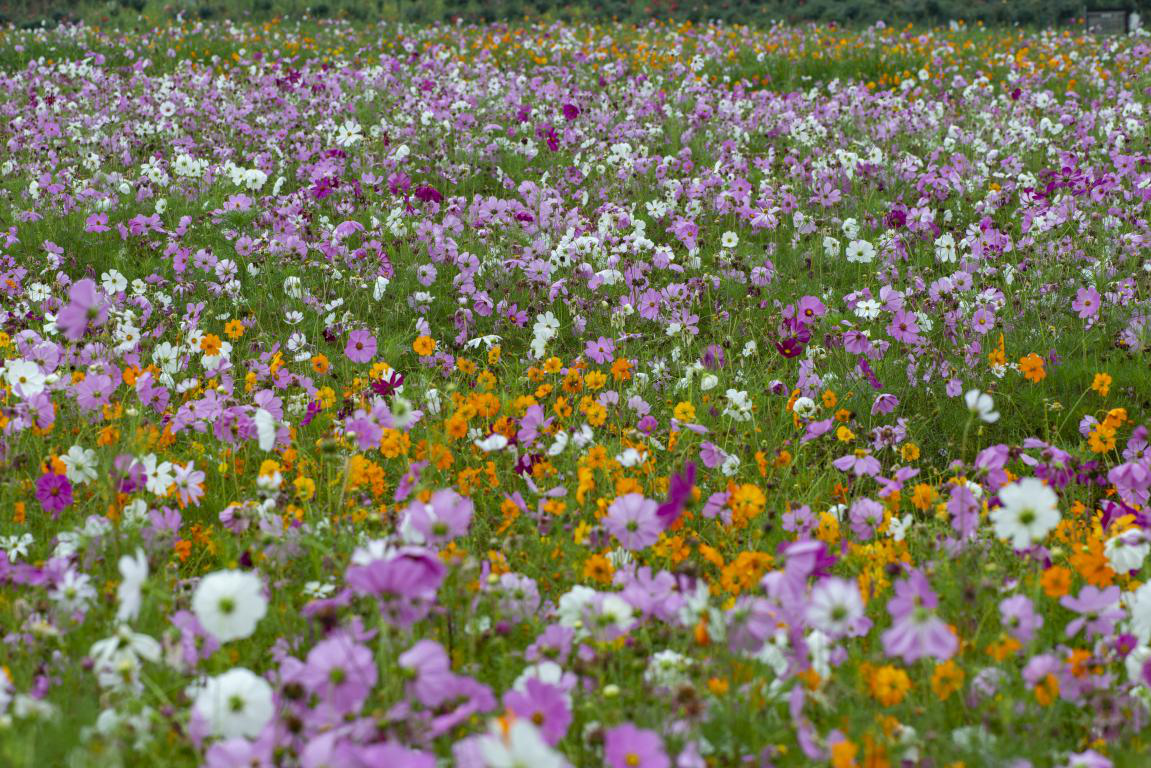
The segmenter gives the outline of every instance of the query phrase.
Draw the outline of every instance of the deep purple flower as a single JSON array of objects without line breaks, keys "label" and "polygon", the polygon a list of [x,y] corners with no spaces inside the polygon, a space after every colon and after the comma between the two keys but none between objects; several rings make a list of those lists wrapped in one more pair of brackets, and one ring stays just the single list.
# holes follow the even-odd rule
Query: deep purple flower
[{"label": "deep purple flower", "polygon": [[657,508],[657,517],[665,530],[671,527],[679,518],[688,500],[691,496],[696,476],[696,466],[694,462],[688,461],[681,472],[672,476],[669,480],[668,499]]},{"label": "deep purple flower", "polygon": [[65,475],[57,475],[53,473],[43,475],[37,479],[35,495],[44,510],[54,516],[73,503],[73,493],[72,484]]}]

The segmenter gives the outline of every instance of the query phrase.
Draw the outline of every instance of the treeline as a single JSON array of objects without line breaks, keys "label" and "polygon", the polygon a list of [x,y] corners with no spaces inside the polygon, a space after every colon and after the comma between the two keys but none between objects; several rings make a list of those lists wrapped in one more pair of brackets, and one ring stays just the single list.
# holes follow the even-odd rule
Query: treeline
[{"label": "treeline", "polygon": [[0,23],[14,23],[26,26],[84,20],[103,22],[131,22],[143,17],[153,20],[178,17],[205,19],[266,19],[276,17],[346,18],[357,21],[398,20],[413,22],[454,21],[485,22],[533,19],[644,22],[655,20],[678,20],[698,23],[712,20],[744,24],[764,24],[780,20],[792,22],[812,21],[853,25],[881,22],[933,26],[961,20],[969,24],[1044,26],[1069,24],[1083,16],[1083,11],[1122,8],[1140,11],[1145,19],[1151,14],[1151,0],[937,0],[588,0],[572,2],[561,0],[0,0]]}]

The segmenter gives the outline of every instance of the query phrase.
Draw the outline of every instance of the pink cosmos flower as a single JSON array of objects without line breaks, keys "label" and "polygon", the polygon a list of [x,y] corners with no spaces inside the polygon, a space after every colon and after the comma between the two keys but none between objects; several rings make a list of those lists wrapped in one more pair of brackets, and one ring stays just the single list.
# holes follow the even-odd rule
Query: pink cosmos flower
[{"label": "pink cosmos flower", "polygon": [[1080,319],[1089,319],[1094,317],[1099,313],[1101,302],[1101,297],[1099,293],[1093,286],[1083,288],[1079,288],[1077,294],[1076,298],[1072,304],[1072,308],[1077,312]]},{"label": "pink cosmos flower", "polygon": [[345,350],[345,354],[350,361],[357,363],[368,363],[373,359],[377,351],[378,345],[376,338],[370,331],[360,329],[350,333]]},{"label": "pink cosmos flower", "polygon": [[662,531],[662,525],[657,514],[658,504],[638,493],[630,493],[617,498],[610,506],[603,523],[607,529],[620,543],[626,550],[642,550],[655,543]]},{"label": "pink cosmos flower", "polygon": [[895,594],[886,607],[893,619],[893,626],[882,634],[883,649],[890,657],[900,657],[906,663],[910,664],[924,657],[931,657],[941,661],[949,659],[958,650],[958,640],[947,624],[934,613],[938,605],[938,598],[923,573],[915,569],[909,576],[895,585]]},{"label": "pink cosmos flower", "polygon": [[598,340],[587,342],[585,349],[585,354],[591,359],[600,364],[605,364],[613,361],[614,357],[615,345],[613,340],[605,337],[599,337]]},{"label": "pink cosmos flower", "polygon": [[669,768],[670,761],[664,749],[660,736],[652,730],[640,729],[628,722],[607,731],[605,735],[605,760],[610,768]]},{"label": "pink cosmos flower", "polygon": [[73,284],[69,293],[70,302],[57,315],[56,324],[68,339],[75,341],[83,337],[90,328],[100,327],[107,321],[108,313],[107,303],[93,280],[83,279]]}]

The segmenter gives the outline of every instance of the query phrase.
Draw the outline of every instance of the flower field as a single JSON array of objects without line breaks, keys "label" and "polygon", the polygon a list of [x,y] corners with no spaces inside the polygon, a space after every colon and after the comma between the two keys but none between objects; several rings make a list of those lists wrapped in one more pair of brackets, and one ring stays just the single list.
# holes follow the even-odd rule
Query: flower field
[{"label": "flower field", "polygon": [[1075,32],[575,24],[417,26],[180,23],[140,32],[92,27],[0,31],[0,765],[363,768],[849,766],[1147,766],[1151,747],[1151,497],[1151,43]]}]

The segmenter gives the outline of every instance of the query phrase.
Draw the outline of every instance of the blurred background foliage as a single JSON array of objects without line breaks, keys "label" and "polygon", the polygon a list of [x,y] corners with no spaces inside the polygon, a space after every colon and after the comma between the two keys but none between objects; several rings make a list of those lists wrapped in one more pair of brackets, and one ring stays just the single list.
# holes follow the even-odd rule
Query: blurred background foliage
[{"label": "blurred background foliage", "polygon": [[91,23],[127,25],[152,23],[166,19],[224,19],[261,21],[279,17],[343,18],[353,21],[403,20],[408,22],[461,21],[478,23],[531,19],[643,22],[655,19],[701,22],[718,20],[730,23],[763,24],[779,20],[792,22],[813,21],[858,25],[880,21],[932,26],[960,19],[970,24],[1048,26],[1075,23],[1085,10],[1122,9],[1139,11],[1145,20],[1151,13],[1151,0],[935,0],[577,0],[573,3],[562,0],[0,0],[0,23],[27,27],[82,21]]}]

